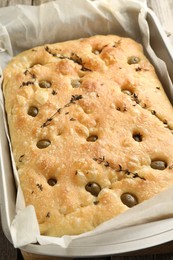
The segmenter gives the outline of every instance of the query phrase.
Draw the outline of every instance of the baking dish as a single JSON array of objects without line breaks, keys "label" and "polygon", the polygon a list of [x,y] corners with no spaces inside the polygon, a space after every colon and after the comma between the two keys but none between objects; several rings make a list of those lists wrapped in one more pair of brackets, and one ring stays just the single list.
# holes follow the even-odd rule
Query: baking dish
[{"label": "baking dish", "polygon": [[[82,238],[79,240],[72,241],[70,245],[66,248],[56,245],[51,244],[49,245],[29,244],[21,247],[22,250],[28,252],[43,255],[61,256],[70,257],[78,257],[83,256],[87,257],[92,256],[113,255],[141,249],[161,244],[172,240],[173,236],[173,231],[171,227],[173,223],[173,218],[168,219],[126,228],[116,230],[116,237],[114,232],[105,233],[105,241],[101,244],[98,237]],[[10,152],[9,149],[9,144],[4,129],[4,124],[0,123],[1,140],[0,153],[1,162],[0,160],[1,182],[1,214],[3,230],[8,239],[12,242],[10,230],[11,224],[15,216],[16,193],[15,182],[13,177]],[[150,41],[151,45],[158,57],[165,61],[171,79],[173,80],[173,67],[172,69],[173,56],[171,49],[164,33],[157,19],[151,10],[147,8],[146,10],[147,14],[147,20],[150,31]],[[140,11],[133,6],[133,10],[136,14]],[[2,110],[1,112],[1,123],[2,121]],[[160,79],[162,80],[161,74]],[[143,231],[141,235],[141,230]]]}]

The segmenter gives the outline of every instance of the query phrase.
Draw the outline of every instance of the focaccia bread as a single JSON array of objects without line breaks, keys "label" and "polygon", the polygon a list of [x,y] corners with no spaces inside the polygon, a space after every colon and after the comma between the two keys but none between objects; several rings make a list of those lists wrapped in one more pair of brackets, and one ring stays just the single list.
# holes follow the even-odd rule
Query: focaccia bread
[{"label": "focaccia bread", "polygon": [[4,72],[3,90],[14,157],[18,171],[26,205],[34,205],[40,228],[41,234],[52,236],[79,234],[93,229],[100,224],[159,193],[173,184],[173,108],[165,93],[153,67],[144,55],[142,46],[133,40],[113,35],[98,36],[42,46],[26,51],[13,58]]}]

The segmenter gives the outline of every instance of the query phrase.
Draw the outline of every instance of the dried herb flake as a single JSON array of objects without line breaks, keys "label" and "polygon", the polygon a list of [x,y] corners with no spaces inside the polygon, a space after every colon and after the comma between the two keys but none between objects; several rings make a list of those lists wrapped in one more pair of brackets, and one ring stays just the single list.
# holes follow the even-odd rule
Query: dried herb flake
[{"label": "dried herb flake", "polygon": [[36,185],[40,190],[41,192],[43,189],[43,188],[42,184],[36,184]]},{"label": "dried herb flake", "polygon": [[21,155],[19,158],[19,162],[22,162],[22,160],[25,155],[26,154]]},{"label": "dried herb flake", "polygon": [[46,218],[50,218],[50,212],[48,212],[46,216]]}]

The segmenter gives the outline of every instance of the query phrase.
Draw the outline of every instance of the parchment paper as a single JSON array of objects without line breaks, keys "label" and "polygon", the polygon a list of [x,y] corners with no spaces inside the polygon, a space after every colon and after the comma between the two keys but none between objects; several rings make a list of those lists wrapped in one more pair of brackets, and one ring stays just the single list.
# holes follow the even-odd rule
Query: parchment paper
[{"label": "parchment paper", "polygon": [[[51,43],[91,36],[97,34],[116,34],[131,37],[142,43],[151,60],[155,66],[159,74],[165,82],[165,89],[170,99],[173,100],[173,88],[164,62],[157,58],[154,52],[149,45],[149,31],[147,22],[145,16],[147,11],[145,0],[138,1],[132,0],[99,0],[94,1],[86,0],[59,0],[39,6],[21,6],[9,7],[0,9],[0,65],[3,69],[11,58],[20,52],[33,47],[47,43]],[[59,238],[40,236],[39,229],[33,206],[25,207],[16,169],[13,164],[16,183],[18,187],[16,207],[16,216],[12,222],[10,230],[14,246],[19,247],[32,243],[38,242],[43,245],[50,244],[56,244],[64,247],[68,247],[71,241],[82,239],[83,243],[87,244],[89,238],[94,236],[98,243],[103,244],[105,237],[112,236],[116,236],[116,230],[127,227],[148,223],[154,221],[173,217],[173,188],[170,188],[151,199],[104,223],[92,231],[78,236],[66,236]],[[1,109],[4,110],[2,93],[0,93],[0,99]],[[3,80],[1,76],[0,83]],[[7,135],[8,131],[6,127]]]}]

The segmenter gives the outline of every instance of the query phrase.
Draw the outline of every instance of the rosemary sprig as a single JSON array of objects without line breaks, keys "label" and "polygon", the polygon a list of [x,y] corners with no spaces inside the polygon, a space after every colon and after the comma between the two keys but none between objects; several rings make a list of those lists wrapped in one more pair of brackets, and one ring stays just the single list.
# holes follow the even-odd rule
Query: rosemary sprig
[{"label": "rosemary sprig", "polygon": [[121,165],[118,165],[118,167],[120,168],[116,169],[105,159],[105,156],[103,156],[101,157],[95,158],[94,156],[93,160],[95,161],[99,164],[102,164],[106,167],[110,167],[114,170],[116,171],[114,172],[121,172],[125,174],[127,176],[134,178],[139,178],[143,180],[147,180],[145,178],[140,176],[138,173],[134,172],[132,172],[128,169],[123,169]]},{"label": "rosemary sprig", "polygon": [[[41,128],[43,128],[49,125],[52,120],[53,120],[56,115],[61,113],[62,109],[64,109],[66,107],[68,107],[73,104],[76,104],[76,100],[77,101],[83,98],[83,96],[81,95],[72,95],[72,96],[69,102],[62,107],[62,108],[58,108],[55,113],[44,122],[41,126]],[[74,121],[73,119],[69,121]]]}]

